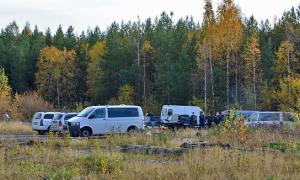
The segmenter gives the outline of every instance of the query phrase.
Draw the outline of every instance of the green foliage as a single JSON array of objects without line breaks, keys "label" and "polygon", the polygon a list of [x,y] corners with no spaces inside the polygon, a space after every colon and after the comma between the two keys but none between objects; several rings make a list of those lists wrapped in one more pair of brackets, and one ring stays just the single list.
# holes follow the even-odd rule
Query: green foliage
[{"label": "green foliage", "polygon": [[[165,104],[178,104],[187,105],[196,98],[202,101],[199,105],[203,110],[206,96],[206,106],[207,112],[214,112],[224,110],[225,105],[253,109],[275,110],[288,109],[286,102],[282,102],[284,98],[289,99],[294,109],[297,95],[293,93],[287,98],[283,92],[282,82],[289,84],[289,90],[292,86],[292,78],[298,78],[300,70],[299,59],[299,17],[300,8],[297,7],[285,12],[272,26],[268,20],[258,24],[254,16],[248,17],[242,17],[242,12],[232,0],[224,0],[218,7],[217,11],[213,11],[212,0],[205,0],[202,26],[198,26],[192,18],[181,18],[177,22],[173,22],[173,13],[168,14],[164,12],[153,21],[149,18],[144,22],[138,21],[118,24],[114,22],[102,33],[99,28],[89,29],[77,36],[73,26],[69,26],[65,32],[61,25],[55,30],[52,36],[50,27],[43,33],[35,26],[33,31],[28,23],[22,29],[13,21],[0,31],[0,66],[5,69],[12,92],[22,94],[28,91],[36,90],[43,98],[61,108],[74,108],[77,102],[94,104],[119,103],[123,101],[143,105],[152,111],[159,111],[154,106]],[[130,85],[133,90],[133,95],[129,102],[127,99],[120,100],[119,90],[123,85]],[[283,94],[280,100],[275,97],[279,94]],[[253,69],[253,56],[256,64]],[[253,72],[257,73],[254,79]]]},{"label": "green foliage", "polygon": [[36,81],[38,93],[40,93],[46,100],[55,104],[59,107],[66,105],[71,102],[76,102],[76,86],[77,88],[75,77],[76,71],[75,62],[75,58],[76,54],[73,50],[71,51],[61,51],[54,47],[47,47],[42,50],[39,57],[38,65],[38,69],[36,75]]},{"label": "green foliage", "polygon": [[71,179],[76,176],[78,175],[78,170],[74,169],[69,169],[63,168],[59,167],[61,168],[57,168],[57,170],[55,174],[51,177],[50,176],[50,180],[67,180]]},{"label": "green foliage", "polygon": [[0,113],[2,114],[7,111],[9,110],[10,100],[10,91],[11,91],[10,87],[8,83],[8,77],[6,76],[3,68],[0,68],[0,103]]},{"label": "green foliage", "polygon": [[75,106],[75,112],[81,112],[84,108],[83,104],[81,103],[76,103]]},{"label": "green foliage", "polygon": [[89,174],[91,172],[100,172],[104,174],[109,174],[121,172],[121,167],[122,169],[121,162],[121,156],[117,154],[111,153],[113,154],[103,153],[92,153],[92,154],[80,157],[80,164],[82,164],[84,171],[85,174]]},{"label": "green foliage", "polygon": [[158,136],[159,141],[161,145],[165,145],[169,139],[173,134],[173,132],[171,130],[167,129],[162,131],[161,131]]},{"label": "green foliage", "polygon": [[120,88],[118,94],[118,98],[116,99],[111,99],[109,102],[109,104],[133,104],[134,91],[132,87],[129,85],[125,85],[121,87]]}]

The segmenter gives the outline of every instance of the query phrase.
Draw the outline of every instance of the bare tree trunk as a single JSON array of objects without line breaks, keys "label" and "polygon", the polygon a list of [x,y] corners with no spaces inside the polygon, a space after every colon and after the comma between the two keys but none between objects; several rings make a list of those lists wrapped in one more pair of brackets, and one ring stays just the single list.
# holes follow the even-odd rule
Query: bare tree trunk
[{"label": "bare tree trunk", "polygon": [[289,85],[288,89],[289,95],[290,93],[290,87],[291,83],[289,82],[291,82],[290,73],[290,53],[288,48],[288,54],[287,52],[288,60],[288,82],[289,80],[288,85]]},{"label": "bare tree trunk", "polygon": [[212,58],[212,45],[210,41],[210,59],[209,57],[210,61],[210,70],[211,76],[210,80],[211,78],[211,82],[212,98],[212,107],[213,105],[212,109],[214,115],[215,113],[215,108],[214,95],[215,97],[214,92],[214,82],[213,78],[214,80],[213,73]]},{"label": "bare tree trunk", "polygon": [[253,58],[252,56],[253,66],[253,85],[254,99],[254,103],[255,111],[257,107],[257,103],[256,90],[256,65],[254,57],[254,51],[253,54]]},{"label": "bare tree trunk", "polygon": [[144,58],[144,62],[143,75],[143,87],[144,101],[144,107],[146,104],[146,58]]},{"label": "bare tree trunk", "polygon": [[238,63],[237,58],[237,54],[235,51],[235,57],[234,55],[236,68],[235,73],[235,103],[237,106],[238,102]]},{"label": "bare tree trunk", "polygon": [[59,108],[60,106],[60,94],[58,84],[59,84],[58,81],[58,79],[56,83],[57,97],[57,102]]},{"label": "bare tree trunk", "polygon": [[227,58],[226,56],[227,62],[227,69],[226,73],[227,79],[227,86],[226,84],[227,96],[226,94],[227,98],[226,100],[227,106],[228,109],[229,107],[229,49],[227,49]]},{"label": "bare tree trunk", "polygon": [[204,109],[206,113],[207,107],[207,68],[206,57],[204,58],[205,62],[205,66],[204,64],[205,68],[204,66],[205,81],[204,85],[205,99],[205,108]]},{"label": "bare tree trunk", "polygon": [[288,101],[290,105],[290,99],[291,87],[291,83],[290,68],[290,52],[288,48],[288,54],[287,52],[288,58]]}]

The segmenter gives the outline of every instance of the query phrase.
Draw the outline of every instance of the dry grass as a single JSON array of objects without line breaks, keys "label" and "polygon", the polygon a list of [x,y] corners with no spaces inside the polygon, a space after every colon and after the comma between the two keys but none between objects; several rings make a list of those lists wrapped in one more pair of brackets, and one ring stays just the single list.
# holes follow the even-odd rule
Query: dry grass
[{"label": "dry grass", "polygon": [[33,133],[32,128],[30,123],[28,123],[17,121],[9,121],[7,122],[0,122],[0,134],[31,134]]},{"label": "dry grass", "polygon": [[[106,139],[72,140],[68,138],[59,142],[49,134],[49,144],[40,144],[29,146],[23,146],[8,142],[0,144],[0,176],[4,179],[40,179],[44,178],[57,179],[159,179],[256,179],[299,179],[300,175],[300,149],[297,144],[300,137],[296,131],[289,132],[276,129],[248,129],[245,133],[247,138],[243,141],[240,141],[239,133],[236,129],[228,130],[217,127],[209,130],[181,129],[174,133],[169,130],[152,130],[135,134],[111,135]],[[190,139],[194,141],[207,140],[214,143],[228,143],[233,146],[246,147],[246,148],[253,147],[258,148],[253,151],[248,151],[233,149],[214,148],[190,151],[181,155],[151,155],[127,153],[120,153],[118,149],[113,147],[132,144],[157,145],[167,147],[177,147],[186,139]],[[285,144],[284,151],[275,150],[280,148],[270,148],[271,143]]]},{"label": "dry grass", "polygon": [[282,153],[278,151],[263,151],[245,152],[237,150],[226,150],[218,148],[214,148],[208,150],[192,151],[181,156],[139,155],[141,154],[127,154],[115,152],[103,152],[98,148],[87,154],[68,147],[57,149],[41,146],[34,146],[26,147],[10,144],[0,148],[1,157],[0,158],[0,176],[5,179],[39,179],[43,178],[64,179],[76,178],[81,177],[85,179],[299,179],[300,175],[300,154],[291,152]]}]

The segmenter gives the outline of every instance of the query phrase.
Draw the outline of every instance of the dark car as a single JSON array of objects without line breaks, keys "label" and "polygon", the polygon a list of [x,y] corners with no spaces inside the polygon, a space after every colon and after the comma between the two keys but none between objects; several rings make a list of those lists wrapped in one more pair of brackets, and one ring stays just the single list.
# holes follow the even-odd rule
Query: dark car
[{"label": "dark car", "polygon": [[160,118],[160,116],[148,116],[145,118],[149,119],[145,122],[145,126],[148,127],[160,127],[163,123]]}]

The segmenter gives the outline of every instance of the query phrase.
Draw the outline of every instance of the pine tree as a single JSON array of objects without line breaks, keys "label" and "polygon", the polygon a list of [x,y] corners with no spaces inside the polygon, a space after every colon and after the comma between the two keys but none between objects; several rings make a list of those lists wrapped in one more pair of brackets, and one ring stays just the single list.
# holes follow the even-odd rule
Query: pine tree
[{"label": "pine tree", "polygon": [[64,34],[62,28],[62,27],[60,24],[56,32],[56,33],[53,38],[53,45],[57,48],[61,50],[63,50],[65,46],[64,41]]},{"label": "pine tree", "polygon": [[48,47],[52,46],[53,44],[53,42],[50,28],[47,28],[45,35],[45,42]]},{"label": "pine tree", "polygon": [[66,33],[65,37],[65,41],[64,44],[67,50],[71,50],[75,48],[77,42],[74,32],[74,28],[71,26],[69,26]]}]

